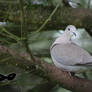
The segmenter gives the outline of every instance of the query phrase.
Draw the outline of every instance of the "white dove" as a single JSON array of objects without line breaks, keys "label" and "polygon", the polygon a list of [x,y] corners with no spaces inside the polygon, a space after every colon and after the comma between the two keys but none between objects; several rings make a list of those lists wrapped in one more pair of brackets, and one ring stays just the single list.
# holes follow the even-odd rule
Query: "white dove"
[{"label": "white dove", "polygon": [[76,27],[72,25],[68,25],[70,26],[67,26],[64,32],[60,37],[56,39],[54,43],[52,45],[50,49],[51,56],[54,63],[57,67],[65,71],[73,72],[75,73],[79,73],[87,71],[92,69],[92,56],[85,50],[74,43],[72,42],[71,38],[74,34],[74,36],[78,35],[76,33]]}]

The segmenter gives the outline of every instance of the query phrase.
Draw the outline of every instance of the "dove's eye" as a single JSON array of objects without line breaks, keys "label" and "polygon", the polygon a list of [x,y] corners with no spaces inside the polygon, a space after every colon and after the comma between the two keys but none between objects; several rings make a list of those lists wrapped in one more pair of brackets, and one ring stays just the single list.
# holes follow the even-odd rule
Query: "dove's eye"
[{"label": "dove's eye", "polygon": [[70,28],[68,28],[68,31],[70,31]]}]

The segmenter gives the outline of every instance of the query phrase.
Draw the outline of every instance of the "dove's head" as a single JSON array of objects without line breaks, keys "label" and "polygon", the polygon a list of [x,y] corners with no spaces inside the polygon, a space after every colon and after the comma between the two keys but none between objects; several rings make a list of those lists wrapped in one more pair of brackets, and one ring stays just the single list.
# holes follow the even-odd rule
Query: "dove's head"
[{"label": "dove's head", "polygon": [[76,36],[76,27],[72,25],[68,25],[65,30],[65,31],[71,38],[73,35]]}]

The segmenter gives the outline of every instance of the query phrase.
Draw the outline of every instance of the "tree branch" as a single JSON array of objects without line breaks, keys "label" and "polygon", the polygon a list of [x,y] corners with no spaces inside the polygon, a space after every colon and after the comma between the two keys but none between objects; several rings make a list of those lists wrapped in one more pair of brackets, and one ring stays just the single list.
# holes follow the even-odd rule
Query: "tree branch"
[{"label": "tree branch", "polygon": [[36,61],[34,61],[28,60],[29,54],[25,53],[17,52],[14,50],[10,48],[6,47],[0,45],[0,54],[9,54],[15,58],[16,60],[17,58],[17,62],[18,64],[20,60],[23,61],[22,64],[24,63],[25,60],[28,64],[26,65],[30,66],[31,64],[35,65],[36,64],[41,67],[44,73],[46,74],[47,78],[50,78],[47,80],[51,80],[50,81],[55,83],[55,82],[60,84],[60,85],[66,89],[68,89],[75,92],[92,92],[92,81],[90,80],[88,80],[77,77],[70,76],[69,73],[63,71],[53,65],[48,63],[41,60],[40,59],[40,58],[35,57]]},{"label": "tree branch", "polygon": [[[48,22],[42,30],[46,30],[65,29],[65,28],[67,25],[72,24],[76,26],[76,27],[90,29],[92,28],[92,10],[86,9],[76,9],[68,8],[60,7],[62,8],[58,8],[58,9],[51,19],[50,18]],[[43,24],[52,12],[55,9],[52,7],[37,6],[33,6],[32,5],[31,10],[26,10],[25,15],[24,14],[27,23],[26,28],[26,30],[31,31],[35,31],[43,25]],[[12,18],[9,17],[9,16],[5,19],[9,19],[8,20],[13,22],[15,26],[7,26],[6,24],[6,28],[10,31],[15,33],[19,35],[20,29],[21,25],[20,27],[21,15],[19,10],[18,12],[16,11],[13,12],[12,10]],[[3,15],[2,14],[6,15],[7,17],[7,15],[6,11],[1,11],[0,9],[0,17],[2,18]],[[25,28],[25,25],[23,25],[23,28]],[[0,21],[3,21],[1,18]],[[90,31],[89,29],[88,32]]]}]

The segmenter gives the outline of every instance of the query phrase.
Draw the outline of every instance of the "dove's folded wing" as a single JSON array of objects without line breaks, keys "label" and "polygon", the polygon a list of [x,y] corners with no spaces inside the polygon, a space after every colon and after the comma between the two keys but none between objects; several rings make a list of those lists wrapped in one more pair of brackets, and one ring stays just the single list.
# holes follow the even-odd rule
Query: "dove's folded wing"
[{"label": "dove's folded wing", "polygon": [[71,66],[78,65],[83,65],[81,66],[85,65],[83,66],[88,65],[92,65],[92,56],[85,50],[77,45],[73,43],[68,43],[66,44],[58,44],[54,45],[51,49],[51,54],[58,63],[65,65]]}]

